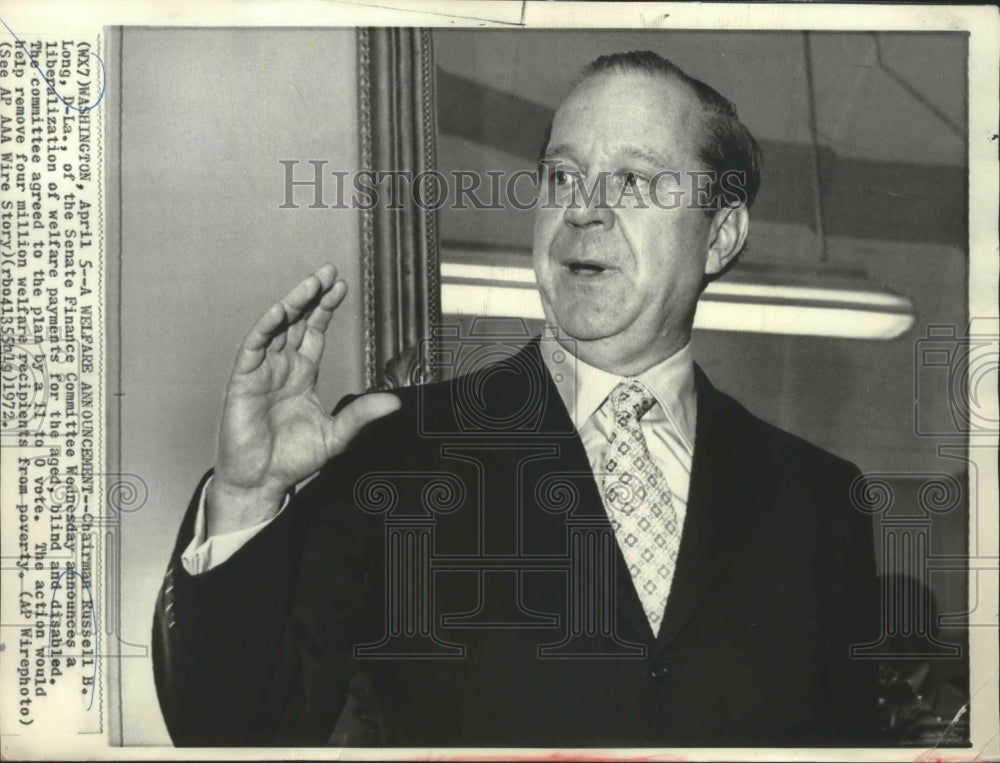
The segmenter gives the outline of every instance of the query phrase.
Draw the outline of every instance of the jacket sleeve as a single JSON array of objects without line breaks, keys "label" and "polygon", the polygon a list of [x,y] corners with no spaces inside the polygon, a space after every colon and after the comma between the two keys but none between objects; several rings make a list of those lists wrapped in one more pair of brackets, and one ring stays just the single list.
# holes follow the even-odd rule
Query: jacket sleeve
[{"label": "jacket sleeve", "polygon": [[830,573],[824,576],[824,589],[820,601],[820,628],[825,637],[823,648],[826,656],[824,712],[831,738],[842,744],[864,746],[875,744],[878,730],[878,713],[877,660],[857,648],[877,641],[880,629],[879,610],[880,587],[876,571],[872,514],[865,508],[862,476],[855,466],[840,467],[828,487],[827,506],[820,528],[820,565]]},{"label": "jacket sleeve", "polygon": [[354,669],[353,646],[358,640],[368,593],[366,582],[375,551],[358,520],[337,464],[333,461],[273,522],[224,563],[196,577],[185,572],[180,556],[191,536],[198,497],[208,475],[200,483],[183,521],[155,609],[153,636],[154,675],[161,706],[170,735],[176,745],[326,745],[345,701]]}]

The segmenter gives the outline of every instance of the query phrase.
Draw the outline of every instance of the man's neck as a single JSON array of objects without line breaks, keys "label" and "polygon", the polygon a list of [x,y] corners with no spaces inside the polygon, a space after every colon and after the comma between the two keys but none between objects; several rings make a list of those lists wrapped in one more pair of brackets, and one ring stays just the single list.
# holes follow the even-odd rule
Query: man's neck
[{"label": "man's neck", "polygon": [[[572,348],[561,343],[552,335],[542,335],[539,349],[544,363],[577,429],[582,427],[621,379],[621,375],[598,368],[573,353]],[[696,412],[693,363],[689,347],[685,346],[665,359],[647,369],[631,376],[638,379],[653,393],[665,416],[670,420],[675,430],[683,435],[686,441],[693,443]]]}]

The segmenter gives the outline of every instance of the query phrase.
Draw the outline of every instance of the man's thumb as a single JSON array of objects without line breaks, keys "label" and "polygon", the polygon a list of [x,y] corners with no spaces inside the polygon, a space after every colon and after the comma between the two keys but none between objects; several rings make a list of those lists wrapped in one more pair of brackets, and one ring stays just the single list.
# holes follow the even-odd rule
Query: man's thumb
[{"label": "man's thumb", "polygon": [[341,452],[365,425],[376,419],[389,414],[399,409],[402,401],[395,395],[390,393],[372,393],[364,395],[353,401],[331,417],[332,446],[331,450],[335,453]]}]

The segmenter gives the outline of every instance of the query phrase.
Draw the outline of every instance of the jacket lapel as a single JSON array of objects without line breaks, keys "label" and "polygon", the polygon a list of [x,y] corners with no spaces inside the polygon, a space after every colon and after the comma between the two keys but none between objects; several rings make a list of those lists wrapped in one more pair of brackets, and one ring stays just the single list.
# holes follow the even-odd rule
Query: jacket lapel
[{"label": "jacket lapel", "polygon": [[[551,468],[565,474],[570,474],[578,495],[575,508],[567,521],[585,520],[606,530],[613,540],[614,558],[614,602],[610,603],[620,619],[628,623],[627,631],[619,634],[630,640],[637,639],[651,646],[655,640],[623,555],[614,536],[589,459],[563,400],[542,359],[537,337],[513,360],[520,367],[534,367],[540,369],[544,384],[541,398],[546,401],[544,413],[539,420],[537,434],[526,442],[535,445],[545,437],[558,444],[559,458],[553,462]],[[560,533],[566,533],[566,526],[561,526]],[[523,387],[519,394],[525,394]]]},{"label": "jacket lapel", "polygon": [[[511,450],[508,457],[518,460],[544,445],[551,445],[558,455],[553,459],[542,462],[548,476],[560,475],[572,484],[577,497],[573,508],[561,522],[538,522],[533,530],[552,536],[546,539],[533,538],[542,546],[550,548],[564,547],[568,521],[585,521],[592,526],[604,529],[614,537],[588,457],[567,409],[541,357],[539,341],[536,337],[511,358],[503,362],[507,367],[506,383],[499,383],[504,374],[495,375],[498,383],[490,388],[485,396],[487,404],[496,404],[499,410],[529,410],[538,407],[537,416],[530,417],[531,425],[517,441],[523,445],[523,452]],[[653,644],[653,635],[618,544],[614,541],[614,607],[619,617],[627,621],[629,638],[637,638],[648,644]],[[530,510],[538,514],[546,513],[536,503]],[[532,529],[531,518],[527,518],[526,529]]]},{"label": "jacket lapel", "polygon": [[658,652],[671,642],[704,602],[735,546],[758,521],[764,502],[768,500],[760,488],[760,470],[752,466],[756,450],[744,436],[749,417],[744,409],[712,386],[700,368],[696,365],[697,418],[695,447],[688,505],[674,579],[656,646]]}]

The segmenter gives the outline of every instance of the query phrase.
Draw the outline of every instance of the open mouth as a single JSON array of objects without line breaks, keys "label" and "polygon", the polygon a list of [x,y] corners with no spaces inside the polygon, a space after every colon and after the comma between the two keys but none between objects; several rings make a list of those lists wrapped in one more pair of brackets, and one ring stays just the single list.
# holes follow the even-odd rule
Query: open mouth
[{"label": "open mouth", "polygon": [[599,276],[611,269],[607,266],[595,261],[571,260],[563,264],[574,276],[591,277]]}]

